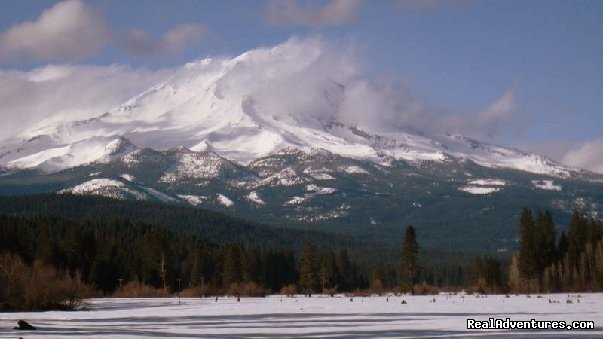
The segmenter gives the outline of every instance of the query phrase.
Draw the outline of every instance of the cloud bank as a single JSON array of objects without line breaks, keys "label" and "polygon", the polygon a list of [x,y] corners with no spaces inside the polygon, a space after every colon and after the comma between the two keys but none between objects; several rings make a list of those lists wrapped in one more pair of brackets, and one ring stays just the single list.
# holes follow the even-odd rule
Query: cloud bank
[{"label": "cloud bank", "polygon": [[62,60],[79,59],[97,53],[111,40],[111,33],[106,23],[82,2],[73,0],[59,3],[46,10],[36,20],[16,24],[0,35],[0,60],[24,58],[47,60]]},{"label": "cloud bank", "polygon": [[[494,135],[505,132],[514,126],[516,109],[515,90],[511,89],[483,110],[474,112],[463,112],[431,106],[405,86],[392,83],[374,83],[366,73],[356,51],[349,45],[327,41],[318,37],[302,39],[294,38],[275,47],[254,50],[237,57],[236,67],[218,82],[218,92],[225,96],[240,97],[251,96],[262,108],[264,114],[293,116],[301,118],[310,117],[324,120],[335,119],[376,132],[394,132],[399,128],[412,128],[430,134],[438,134],[450,132],[488,140]],[[11,71],[0,73],[0,100],[3,104],[0,113],[9,123],[3,125],[1,133],[6,134],[41,118],[50,119],[83,119],[100,114],[159,81],[166,75],[165,71],[136,70],[121,66],[85,66],[51,65],[27,72]],[[181,38],[177,33],[173,43],[178,44]]]},{"label": "cloud bank", "polygon": [[595,172],[603,174],[603,138],[599,138],[582,144],[577,148],[570,151],[561,159],[563,163],[572,166],[583,168]]},{"label": "cloud bank", "polygon": [[183,51],[188,44],[200,42],[205,35],[207,29],[204,25],[196,23],[188,23],[179,25],[165,32],[161,38],[157,39],[151,36],[145,30],[135,29],[125,32],[111,29],[105,19],[80,0],[67,0],[56,4],[42,13],[36,20],[15,24],[6,31],[0,33],[0,61],[25,59],[49,61],[69,61],[82,59],[96,54],[108,45],[114,43],[130,54],[141,57],[151,57],[171,55]]},{"label": "cloud bank", "polygon": [[[349,44],[333,42],[317,37],[303,39],[295,38],[274,47],[257,49],[237,57],[235,67],[219,80],[217,92],[225,98],[251,97],[261,109],[261,113],[270,116],[293,116],[299,119],[306,118],[341,121],[376,133],[395,132],[402,128],[412,128],[429,134],[458,133],[468,136],[488,140],[495,136],[515,129],[520,122],[517,115],[516,89],[512,88],[506,91],[489,105],[474,112],[463,112],[452,109],[432,106],[405,86],[394,83],[376,83],[372,80],[356,50]],[[227,59],[216,63],[231,62]]]},{"label": "cloud bank", "polygon": [[0,108],[0,140],[16,136],[21,130],[43,125],[90,118],[99,115],[153,85],[167,76],[171,72],[164,70],[156,70],[134,69],[123,66],[91,66],[49,65],[29,71],[0,71],[0,100],[2,104]]},{"label": "cloud bank", "polygon": [[[394,132],[401,128],[418,130],[428,134],[457,133],[490,142],[497,135],[516,132],[523,124],[518,112],[517,88],[511,87],[483,108],[471,112],[448,107],[438,107],[430,104],[406,86],[394,83],[376,83],[368,75],[361,57],[349,44],[338,43],[315,37],[301,39],[295,38],[274,47],[257,49],[232,59],[215,58],[212,64],[235,63],[234,68],[217,82],[216,93],[227,98],[252,97],[260,113],[305,119],[338,120],[372,132]],[[38,125],[85,119],[97,116],[161,81],[172,74],[173,70],[156,70],[134,69],[119,65],[99,66],[49,65],[29,71],[0,71],[0,118],[4,122],[0,127],[0,140],[16,135],[23,129],[33,129]],[[555,158],[569,165],[603,173],[603,138],[583,144],[577,148],[566,147],[570,152],[559,152]],[[183,37],[170,38],[176,43],[187,38],[189,33],[183,33]]]},{"label": "cloud bank", "polygon": [[294,0],[270,0],[267,7],[265,19],[267,24],[277,26],[311,26],[315,27],[326,26],[338,26],[346,24],[355,20],[357,11],[360,4],[360,0],[332,0],[321,7],[316,4],[309,1],[302,2]]}]

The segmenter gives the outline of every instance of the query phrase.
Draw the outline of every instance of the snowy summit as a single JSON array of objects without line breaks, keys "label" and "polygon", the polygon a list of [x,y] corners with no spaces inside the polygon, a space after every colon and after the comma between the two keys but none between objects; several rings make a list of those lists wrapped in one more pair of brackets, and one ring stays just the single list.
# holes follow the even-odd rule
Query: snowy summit
[{"label": "snowy summit", "polygon": [[[402,125],[368,119],[369,116],[390,116],[397,108],[351,66],[352,61],[336,58],[320,39],[292,39],[275,47],[252,50],[233,58],[206,59],[184,65],[165,80],[108,112],[100,112],[96,118],[64,124],[39,124],[1,145],[0,166],[14,169],[35,168],[52,171],[98,162],[107,162],[141,148],[161,150],[182,147],[194,152],[212,151],[221,156],[243,164],[284,149],[320,149],[350,158],[371,160],[384,165],[392,160],[405,160],[412,163],[427,160],[443,162],[451,158],[469,159],[482,166],[497,168],[509,168],[536,173],[559,176],[570,176],[571,170],[539,155],[487,144],[459,135],[427,135]],[[167,182],[184,173],[173,173],[164,178]],[[186,157],[181,164],[186,167]]]}]

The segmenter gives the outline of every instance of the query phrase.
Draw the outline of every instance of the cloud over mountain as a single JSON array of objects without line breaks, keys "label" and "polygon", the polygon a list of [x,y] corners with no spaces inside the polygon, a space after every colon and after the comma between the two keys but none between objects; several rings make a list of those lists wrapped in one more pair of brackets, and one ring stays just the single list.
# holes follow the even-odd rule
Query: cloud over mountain
[{"label": "cloud over mountain", "polygon": [[562,162],[563,162],[569,165],[587,169],[594,172],[603,173],[603,138],[592,140],[582,144],[577,148],[570,151],[563,157]]},{"label": "cloud over mountain", "polygon": [[265,18],[268,25],[285,26],[289,25],[296,26],[312,26],[316,27],[323,26],[337,26],[349,23],[356,18],[356,13],[360,4],[360,0],[331,0],[323,6],[318,5],[308,1],[282,0],[269,0]]},{"label": "cloud over mountain", "polygon": [[[310,116],[326,120],[333,117],[341,121],[376,131],[393,131],[399,128],[413,128],[429,133],[459,133],[475,137],[487,137],[504,132],[513,126],[513,119],[517,106],[514,89],[509,90],[482,111],[460,113],[453,108],[434,107],[406,87],[394,83],[377,84],[367,75],[357,52],[349,46],[317,37],[304,38],[294,38],[273,48],[260,48],[239,56],[237,65],[217,83],[218,91],[232,95],[253,97],[265,115]],[[154,84],[165,73],[161,71],[135,70],[119,66],[98,67],[90,66],[47,66],[27,72],[12,71],[0,73],[0,96],[4,103],[3,115],[18,111],[23,118],[11,119],[12,128],[4,128],[3,134],[15,131],[15,127],[20,123],[30,123],[29,117],[44,117],[48,119],[83,118],[101,114],[107,109],[139,91]],[[324,87],[341,87],[341,93],[331,91],[331,97],[325,100]],[[219,58],[213,61],[219,65]]]},{"label": "cloud over mountain", "polygon": [[48,65],[28,71],[0,71],[0,101],[3,105],[0,109],[0,140],[16,135],[22,130],[36,124],[85,119],[96,116],[144,90],[167,76],[168,72],[161,70],[134,69],[119,65],[101,66]]}]

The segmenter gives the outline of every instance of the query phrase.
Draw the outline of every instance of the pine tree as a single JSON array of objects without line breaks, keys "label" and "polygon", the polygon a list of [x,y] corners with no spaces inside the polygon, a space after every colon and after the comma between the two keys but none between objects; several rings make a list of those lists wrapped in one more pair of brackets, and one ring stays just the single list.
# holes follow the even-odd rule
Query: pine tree
[{"label": "pine tree", "polygon": [[231,284],[241,281],[241,270],[239,249],[236,245],[232,244],[226,244],[224,251],[222,269],[222,286],[225,288],[229,288]]},{"label": "pine tree", "polygon": [[566,254],[568,250],[569,245],[567,236],[565,232],[562,232],[560,236],[558,241],[557,260],[559,260],[563,259]]},{"label": "pine tree", "polygon": [[353,278],[353,274],[350,260],[349,260],[347,251],[345,249],[341,249],[337,254],[336,263],[337,272],[336,283],[340,291],[348,291],[352,289]]},{"label": "pine tree", "polygon": [[414,228],[412,225],[408,225],[406,229],[404,242],[402,248],[402,271],[403,275],[406,279],[406,283],[410,289],[412,295],[414,293],[414,287],[415,279],[417,275],[418,267],[417,260],[418,262],[418,251],[419,249]]},{"label": "pine tree", "polygon": [[570,226],[568,233],[568,251],[567,249],[568,260],[571,267],[578,267],[580,257],[580,253],[583,251],[586,244],[587,238],[587,221],[585,217],[581,215],[578,211],[574,211],[571,221]]},{"label": "pine tree", "polygon": [[534,279],[537,271],[537,252],[536,233],[535,226],[531,211],[527,208],[524,207],[521,214],[520,221],[520,245],[518,259],[518,267],[521,277],[528,279]]},{"label": "pine tree", "polygon": [[552,264],[556,257],[556,233],[554,224],[550,212],[547,211],[543,214],[540,210],[537,214],[535,225],[535,232],[534,232],[536,248],[537,252],[535,256],[536,268],[535,266],[536,272],[535,273],[538,279],[541,279],[544,271],[546,267]]},{"label": "pine tree", "polygon": [[316,250],[314,246],[307,242],[302,249],[301,256],[299,262],[299,286],[302,292],[308,295],[310,295],[318,289],[318,267],[316,258]]}]

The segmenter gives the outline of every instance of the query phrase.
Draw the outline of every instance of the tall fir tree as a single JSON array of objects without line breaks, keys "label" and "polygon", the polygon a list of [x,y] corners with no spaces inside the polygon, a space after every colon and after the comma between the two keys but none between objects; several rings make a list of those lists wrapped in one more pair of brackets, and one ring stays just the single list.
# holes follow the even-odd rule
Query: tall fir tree
[{"label": "tall fir tree", "polygon": [[568,231],[568,248],[567,253],[569,264],[573,267],[577,267],[579,263],[580,253],[583,251],[587,241],[587,219],[577,211],[574,211],[570,224],[570,227]]},{"label": "tall fir tree", "polygon": [[318,274],[319,276],[317,261],[317,256],[316,249],[313,245],[309,243],[305,243],[302,250],[299,262],[299,285],[300,289],[304,294],[309,295],[318,290],[319,280]]},{"label": "tall fir tree", "polygon": [[528,208],[524,207],[521,213],[520,220],[520,245],[518,259],[518,268],[521,276],[526,279],[534,279],[537,271],[537,260],[538,250],[536,240],[536,227],[531,212]]},{"label": "tall fir tree", "polygon": [[556,251],[557,251],[556,244],[556,235],[555,226],[549,211],[544,212],[538,211],[536,216],[534,238],[535,245],[538,252],[535,256],[536,268],[536,274],[538,279],[541,279],[544,271],[546,267],[552,264],[557,256]]},{"label": "tall fir tree", "polygon": [[404,242],[402,248],[402,274],[405,279],[404,284],[407,284],[412,294],[414,294],[414,285],[415,281],[418,271],[418,254],[419,248],[414,228],[411,224],[406,227]]}]

